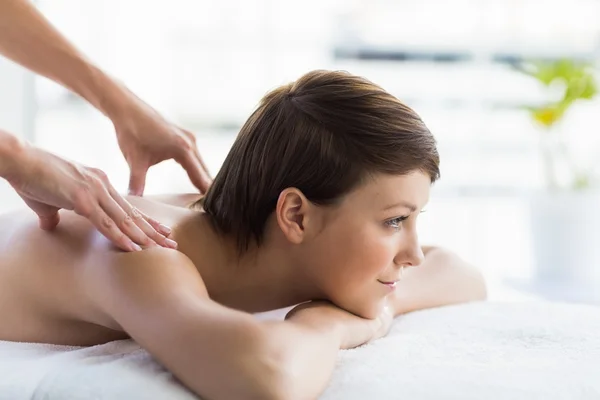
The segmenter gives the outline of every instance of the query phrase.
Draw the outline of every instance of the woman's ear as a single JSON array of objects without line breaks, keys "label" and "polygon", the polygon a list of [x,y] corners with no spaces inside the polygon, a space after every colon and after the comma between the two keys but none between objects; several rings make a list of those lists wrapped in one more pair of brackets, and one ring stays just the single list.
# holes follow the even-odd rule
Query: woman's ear
[{"label": "woman's ear", "polygon": [[278,225],[284,235],[291,243],[298,244],[302,242],[306,236],[306,227],[309,220],[309,215],[311,208],[311,203],[298,188],[286,188],[280,194],[277,203],[275,211]]}]

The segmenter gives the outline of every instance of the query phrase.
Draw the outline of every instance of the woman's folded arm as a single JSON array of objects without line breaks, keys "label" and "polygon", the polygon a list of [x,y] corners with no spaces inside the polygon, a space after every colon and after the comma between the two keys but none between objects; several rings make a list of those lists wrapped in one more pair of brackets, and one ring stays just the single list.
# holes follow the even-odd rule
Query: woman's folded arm
[{"label": "woman's folded arm", "polygon": [[282,321],[260,321],[250,314],[224,307],[209,299],[203,281],[191,261],[183,253],[157,248],[134,254],[123,254],[124,258],[138,257],[137,261],[86,271],[84,279],[91,298],[100,309],[193,391],[208,399],[309,399],[317,397],[329,380],[342,339],[340,325],[332,321],[317,326],[304,317]]},{"label": "woman's folded arm", "polygon": [[403,278],[397,285],[393,296],[394,310],[397,315],[417,310],[467,302],[483,300],[487,297],[485,281],[481,273],[475,268],[450,251],[436,247],[422,247],[426,258],[421,265],[406,270]]}]

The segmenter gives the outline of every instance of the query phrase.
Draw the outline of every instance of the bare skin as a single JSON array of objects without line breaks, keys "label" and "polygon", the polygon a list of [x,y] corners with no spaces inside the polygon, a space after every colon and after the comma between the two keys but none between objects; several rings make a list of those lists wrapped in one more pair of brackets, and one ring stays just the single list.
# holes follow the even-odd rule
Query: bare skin
[{"label": "bare skin", "polygon": [[[482,276],[450,252],[418,246],[415,219],[429,196],[429,178],[418,172],[407,176],[379,178],[350,194],[334,209],[324,209],[311,204],[297,189],[289,188],[281,192],[277,205],[266,226],[264,244],[238,257],[234,242],[217,234],[209,225],[205,213],[186,208],[197,196],[167,196],[155,200],[131,197],[127,200],[144,213],[173,227],[172,237],[179,243],[178,250],[154,247],[138,252],[126,253],[118,250],[84,218],[64,209],[59,227],[50,233],[38,229],[35,214],[23,212],[1,216],[0,251],[0,340],[79,345],[92,345],[132,337],[193,391],[208,398],[290,399],[315,398],[324,389],[335,366],[338,349],[355,347],[386,335],[393,316],[414,310],[486,298]],[[331,300],[334,304],[318,301],[295,308],[285,321],[260,322],[249,314],[321,299]],[[397,280],[404,266],[408,268],[394,291],[382,282]]]},{"label": "bare skin", "polygon": [[[97,301],[90,298],[89,285],[95,279],[94,271],[118,269],[125,266],[129,268],[143,267],[148,258],[136,254],[119,251],[85,219],[70,211],[63,211],[59,228],[50,233],[38,229],[35,214],[25,211],[0,216],[0,224],[5,228],[0,235],[0,252],[3,256],[0,262],[0,313],[2,320],[0,327],[0,340],[5,340],[87,346],[130,337],[111,315],[98,308]],[[143,213],[164,221],[173,228],[171,236],[180,242],[179,250],[190,258],[199,272],[210,298],[225,306],[251,313],[266,311],[293,305],[318,296],[288,288],[260,287],[239,271],[239,265],[232,269],[229,264],[231,260],[223,249],[229,247],[209,227],[203,212],[187,207],[199,198],[198,194],[145,197],[128,196],[127,200]]]},{"label": "bare skin", "polygon": [[[36,216],[28,211],[0,216],[0,223],[4,228],[0,238],[0,313],[2,320],[0,327],[0,339],[20,341],[78,345],[91,345],[129,337],[116,323],[92,304],[82,285],[83,271],[96,268],[105,268],[109,265],[119,266],[123,262],[137,262],[135,257],[130,257],[113,247],[93,226],[89,221],[70,211],[63,211],[61,225],[52,233],[39,230]],[[173,227],[193,212],[147,199],[131,196],[126,199],[143,212],[162,218]]]}]

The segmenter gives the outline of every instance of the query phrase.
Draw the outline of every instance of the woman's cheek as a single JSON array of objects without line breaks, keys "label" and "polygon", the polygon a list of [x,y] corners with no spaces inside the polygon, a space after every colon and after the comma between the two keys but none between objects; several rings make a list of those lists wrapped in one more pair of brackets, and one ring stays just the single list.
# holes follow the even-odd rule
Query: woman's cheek
[{"label": "woman's cheek", "polygon": [[393,264],[396,252],[395,247],[395,243],[387,238],[379,238],[381,239],[371,241],[368,252],[368,256],[370,260],[369,263],[373,271],[381,273]]}]

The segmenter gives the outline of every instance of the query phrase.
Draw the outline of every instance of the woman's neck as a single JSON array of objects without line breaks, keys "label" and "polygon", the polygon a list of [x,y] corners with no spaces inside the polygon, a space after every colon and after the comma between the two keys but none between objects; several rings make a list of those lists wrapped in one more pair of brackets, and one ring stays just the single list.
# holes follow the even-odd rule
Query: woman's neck
[{"label": "woman's neck", "polygon": [[265,242],[260,246],[254,245],[240,256],[233,239],[219,234],[211,225],[207,215],[203,212],[197,212],[185,218],[173,228],[172,236],[179,244],[178,250],[187,255],[195,265],[203,279],[210,297],[214,300],[224,305],[249,312],[261,312],[289,306],[318,297],[318,293],[308,284],[308,280],[302,273],[303,269],[294,259],[287,243],[275,234],[265,237]]}]

